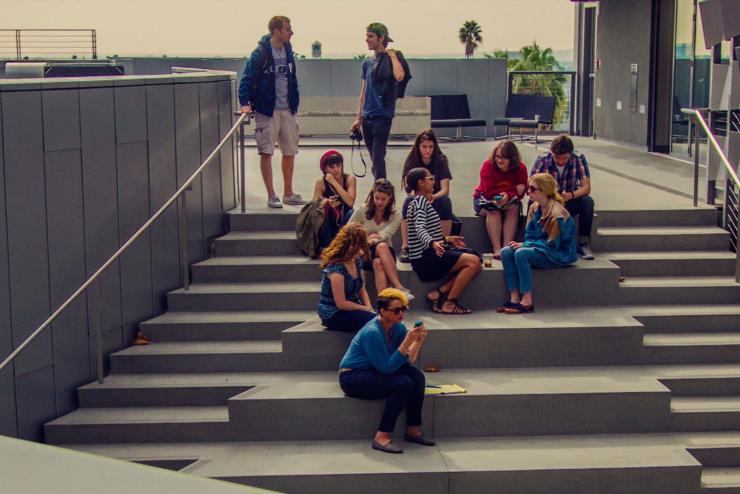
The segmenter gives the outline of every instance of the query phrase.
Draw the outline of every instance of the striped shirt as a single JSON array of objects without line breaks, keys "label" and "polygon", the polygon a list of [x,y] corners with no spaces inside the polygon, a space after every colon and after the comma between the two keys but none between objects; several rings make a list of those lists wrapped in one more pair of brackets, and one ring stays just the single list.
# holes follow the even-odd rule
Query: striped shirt
[{"label": "striped shirt", "polygon": [[408,218],[409,259],[413,260],[422,258],[422,255],[425,250],[431,247],[432,242],[445,239],[441,229],[439,215],[424,195],[414,197],[408,206],[407,214]]}]

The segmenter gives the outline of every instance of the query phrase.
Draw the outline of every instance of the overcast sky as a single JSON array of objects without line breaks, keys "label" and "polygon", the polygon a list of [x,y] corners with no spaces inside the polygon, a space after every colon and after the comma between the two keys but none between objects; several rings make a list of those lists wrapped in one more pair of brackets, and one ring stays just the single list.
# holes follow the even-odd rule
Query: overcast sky
[{"label": "overcast sky", "polygon": [[267,32],[266,23],[273,14],[283,14],[291,18],[294,31],[293,45],[296,51],[309,55],[311,42],[322,41],[324,55],[362,53],[366,51],[364,43],[365,27],[369,22],[380,21],[387,25],[396,47],[413,56],[463,54],[463,48],[457,39],[457,33],[464,20],[474,19],[481,25],[483,38],[482,50],[506,49],[515,50],[535,39],[541,45],[555,49],[572,49],[574,6],[569,0],[374,0],[370,3],[351,0],[2,0],[0,28],[93,28],[97,30],[99,55],[170,55],[242,56],[254,48],[258,36]]}]

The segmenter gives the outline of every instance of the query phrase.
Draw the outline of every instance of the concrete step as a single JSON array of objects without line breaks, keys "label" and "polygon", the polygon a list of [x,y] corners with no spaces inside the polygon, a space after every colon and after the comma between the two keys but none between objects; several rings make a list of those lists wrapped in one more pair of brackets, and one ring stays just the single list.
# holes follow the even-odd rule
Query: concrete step
[{"label": "concrete step", "polygon": [[281,370],[285,365],[281,342],[277,340],[265,341],[239,341],[171,342],[155,343],[144,346],[133,346],[110,355],[111,374],[145,373],[234,372],[269,370]]},{"label": "concrete step", "polygon": [[[444,368],[533,367],[554,366],[615,365],[633,361],[642,348],[643,329],[640,323],[619,311],[578,309],[559,310],[545,309],[539,312],[518,316],[499,314],[492,309],[480,310],[462,318],[435,314],[426,309],[417,309],[416,304],[407,320],[421,319],[430,331],[419,358],[422,366],[432,364]],[[348,347],[352,335],[327,330],[316,318],[282,332],[283,347],[289,360],[300,359],[307,360],[307,355],[324,365],[323,369],[334,369]]]},{"label": "concrete step", "polygon": [[740,494],[740,466],[732,468],[706,468],[702,469],[701,484],[702,494]]},{"label": "concrete step", "polygon": [[252,257],[215,257],[192,265],[192,274],[194,283],[258,282],[268,280],[273,281],[321,281],[321,271],[318,260],[313,260],[305,256],[254,256]]},{"label": "concrete step", "polygon": [[45,441],[50,444],[82,443],[134,443],[205,441],[226,441],[230,436],[230,428],[227,408],[223,406],[201,406],[199,407],[168,407],[82,408],[47,423],[44,427]]},{"label": "concrete step", "polygon": [[621,270],[621,274],[628,277],[637,276],[730,276],[734,273],[735,257],[733,253],[720,251],[677,251],[633,252],[628,251],[624,252],[598,252],[599,259],[607,259],[618,265]]},{"label": "concrete step", "polygon": [[686,449],[703,465],[704,469],[711,468],[734,467],[740,465],[740,431],[732,431],[728,432],[690,433],[685,438]]},{"label": "concrete step", "polygon": [[230,382],[228,378],[214,379],[210,382],[199,382],[203,379],[192,379],[193,375],[188,375],[188,379],[172,379],[181,375],[168,375],[168,379],[159,379],[158,374],[125,375],[119,376],[114,374],[106,377],[105,382],[101,384],[94,382],[78,388],[78,399],[80,408],[146,407],[196,406],[226,406],[227,399],[253,387],[247,384]]},{"label": "concrete step", "polygon": [[650,227],[600,227],[592,243],[593,249],[598,252],[635,251],[652,251],[701,250],[709,250],[726,251],[728,247],[728,233],[717,226],[698,226],[680,227],[652,226]]},{"label": "concrete step", "polygon": [[[578,260],[573,266],[562,269],[533,270],[534,299],[536,307],[588,306],[605,306],[614,305],[618,286],[619,268],[609,261],[596,259],[589,261]],[[491,309],[509,300],[509,296],[504,278],[503,268],[500,261],[494,261],[493,267],[484,269],[465,290],[460,298],[460,303],[474,309]],[[429,291],[439,286],[441,282],[423,283],[412,270],[410,265],[399,263],[399,275],[401,280],[413,293],[421,298]]]},{"label": "concrete step", "polygon": [[659,315],[636,314],[635,318],[644,324],[646,333],[652,334],[675,333],[722,332],[740,331],[740,305],[726,305],[722,306],[706,306],[703,311],[701,307],[691,308],[687,307],[665,308],[665,312]]},{"label": "concrete step", "polygon": [[675,304],[693,305],[698,304],[737,304],[740,300],[740,285],[735,282],[734,277],[714,277],[710,276],[694,277],[680,277],[633,277],[618,285],[616,301],[624,305]]},{"label": "concrete step", "polygon": [[644,348],[644,363],[655,364],[717,363],[735,363],[740,362],[740,332],[732,333],[693,333],[645,335],[643,342]]},{"label": "concrete step", "polygon": [[660,439],[645,440],[639,436],[606,436],[438,439],[436,448],[400,442],[407,452],[402,455],[389,455],[370,449],[369,438],[352,441],[273,442],[268,446],[258,442],[239,442],[224,444],[69,445],[81,451],[128,459],[155,460],[162,458],[198,458],[202,460],[188,469],[189,473],[202,477],[209,477],[291,493],[322,494],[329,492],[350,492],[358,494],[394,492],[437,494],[487,492],[506,494],[610,494],[639,493],[662,494],[696,494],[702,469],[697,461],[682,448]]},{"label": "concrete step", "polygon": [[740,430],[740,396],[722,396],[718,397],[679,397],[671,400],[671,428],[675,431],[735,431]]},{"label": "concrete step", "polygon": [[170,311],[140,324],[140,329],[155,342],[178,341],[231,340],[278,340],[282,331],[315,316],[315,312],[287,311],[274,312],[266,311],[198,312],[174,312]]},{"label": "concrete step", "polygon": [[265,212],[247,211],[246,213],[236,210],[228,211],[227,216],[229,223],[230,231],[234,232],[239,231],[246,231],[259,232],[269,230],[282,230],[295,232],[297,213],[291,209],[284,209]]},{"label": "concrete step", "polygon": [[250,283],[204,283],[192,284],[189,290],[179,289],[167,294],[168,309],[172,311],[194,311],[198,312],[211,311],[304,311],[315,310],[319,297],[320,283],[314,281],[310,282],[272,282]]},{"label": "concrete step", "polygon": [[703,372],[699,370],[695,373],[691,373],[680,375],[669,375],[659,378],[660,382],[670,389],[673,397],[726,396],[735,396],[740,395],[740,367],[729,364],[708,366],[710,372]]},{"label": "concrete step", "polygon": [[297,244],[295,231],[269,230],[253,232],[233,231],[214,240],[215,256],[219,257],[228,256],[274,256],[278,255],[301,256],[302,252]]},{"label": "concrete step", "polygon": [[598,223],[599,227],[637,227],[660,226],[714,226],[717,222],[717,210],[710,207],[699,207],[701,208],[683,209],[637,210],[597,210]]},{"label": "concrete step", "polygon": [[[668,431],[670,391],[654,379],[608,369],[587,368],[578,370],[448,370],[438,374],[426,374],[429,384],[454,383],[466,388],[467,394],[426,397],[424,409],[424,424],[436,437],[454,437],[539,434],[576,434]],[[232,423],[237,436],[246,440],[300,440],[370,438],[376,429],[384,402],[346,398],[338,385],[336,372],[287,374],[282,383],[256,387],[230,399],[228,403]],[[263,427],[268,420],[272,427]]]}]

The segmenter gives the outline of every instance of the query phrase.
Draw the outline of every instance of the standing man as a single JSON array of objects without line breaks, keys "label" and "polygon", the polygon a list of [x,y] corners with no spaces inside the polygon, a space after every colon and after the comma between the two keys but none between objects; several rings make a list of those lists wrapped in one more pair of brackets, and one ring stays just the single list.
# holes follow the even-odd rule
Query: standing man
[{"label": "standing man", "polygon": [[362,83],[356,119],[352,125],[351,132],[361,128],[372,163],[372,171],[375,179],[386,178],[386,165],[385,160],[387,143],[395,111],[396,98],[403,95],[406,84],[410,78],[408,66],[402,56],[393,49],[387,49],[388,43],[394,41],[389,37],[387,27],[381,23],[372,23],[367,27],[366,42],[369,50],[374,52],[373,56],[363,61],[362,68]]},{"label": "standing man", "polygon": [[284,16],[273,16],[268,23],[269,34],[263,36],[248,60],[239,85],[239,97],[242,113],[255,111],[255,138],[258,148],[261,172],[268,194],[267,206],[271,208],[283,208],[282,204],[274,189],[273,183],[272,160],[276,142],[279,146],[282,154],[282,169],[284,185],[283,203],[291,205],[301,205],[307,203],[292,189],[292,180],[294,167],[294,158],[298,151],[299,132],[296,118],[299,102],[299,97],[294,56],[290,41],[293,34],[289,18]]},{"label": "standing man", "polygon": [[574,151],[573,141],[566,135],[560,135],[551,142],[550,152],[537,158],[532,168],[530,176],[542,172],[551,174],[558,184],[558,191],[565,201],[565,207],[572,216],[578,216],[578,253],[583,259],[590,260],[595,258],[589,246],[594,213],[594,202],[590,195],[591,190],[590,173],[586,159],[582,154]]}]

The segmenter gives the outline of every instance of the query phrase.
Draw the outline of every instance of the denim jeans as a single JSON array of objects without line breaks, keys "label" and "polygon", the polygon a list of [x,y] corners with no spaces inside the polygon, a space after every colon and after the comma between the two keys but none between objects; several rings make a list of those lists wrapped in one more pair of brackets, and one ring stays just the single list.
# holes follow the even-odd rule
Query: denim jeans
[{"label": "denim jeans", "polygon": [[347,396],[367,400],[387,399],[378,430],[382,432],[393,433],[396,421],[402,410],[406,409],[407,426],[419,426],[422,422],[421,412],[423,404],[425,388],[425,378],[423,373],[409,364],[405,364],[393,374],[383,374],[373,369],[347,371],[340,373],[339,379],[341,388]]},{"label": "denim jeans", "polygon": [[551,261],[542,253],[531,247],[521,247],[515,250],[508,246],[501,249],[501,259],[503,264],[506,283],[509,291],[517,289],[522,293],[532,292],[532,268],[558,268],[559,266]]},{"label": "denim jeans", "polygon": [[392,119],[384,116],[369,116],[362,119],[362,130],[365,142],[372,161],[372,172],[375,180],[382,178],[386,178],[386,164],[385,160],[387,144],[392,124]]},{"label": "denim jeans", "polygon": [[366,323],[375,318],[376,314],[368,311],[358,310],[339,310],[330,319],[321,322],[326,326],[328,330],[355,333],[361,329]]},{"label": "denim jeans", "polygon": [[319,245],[319,252],[320,252],[329,245],[342,227],[347,224],[354,211],[355,210],[345,205],[341,218],[337,217],[334,212],[331,212],[325,216],[325,219],[319,231],[318,237]]}]

